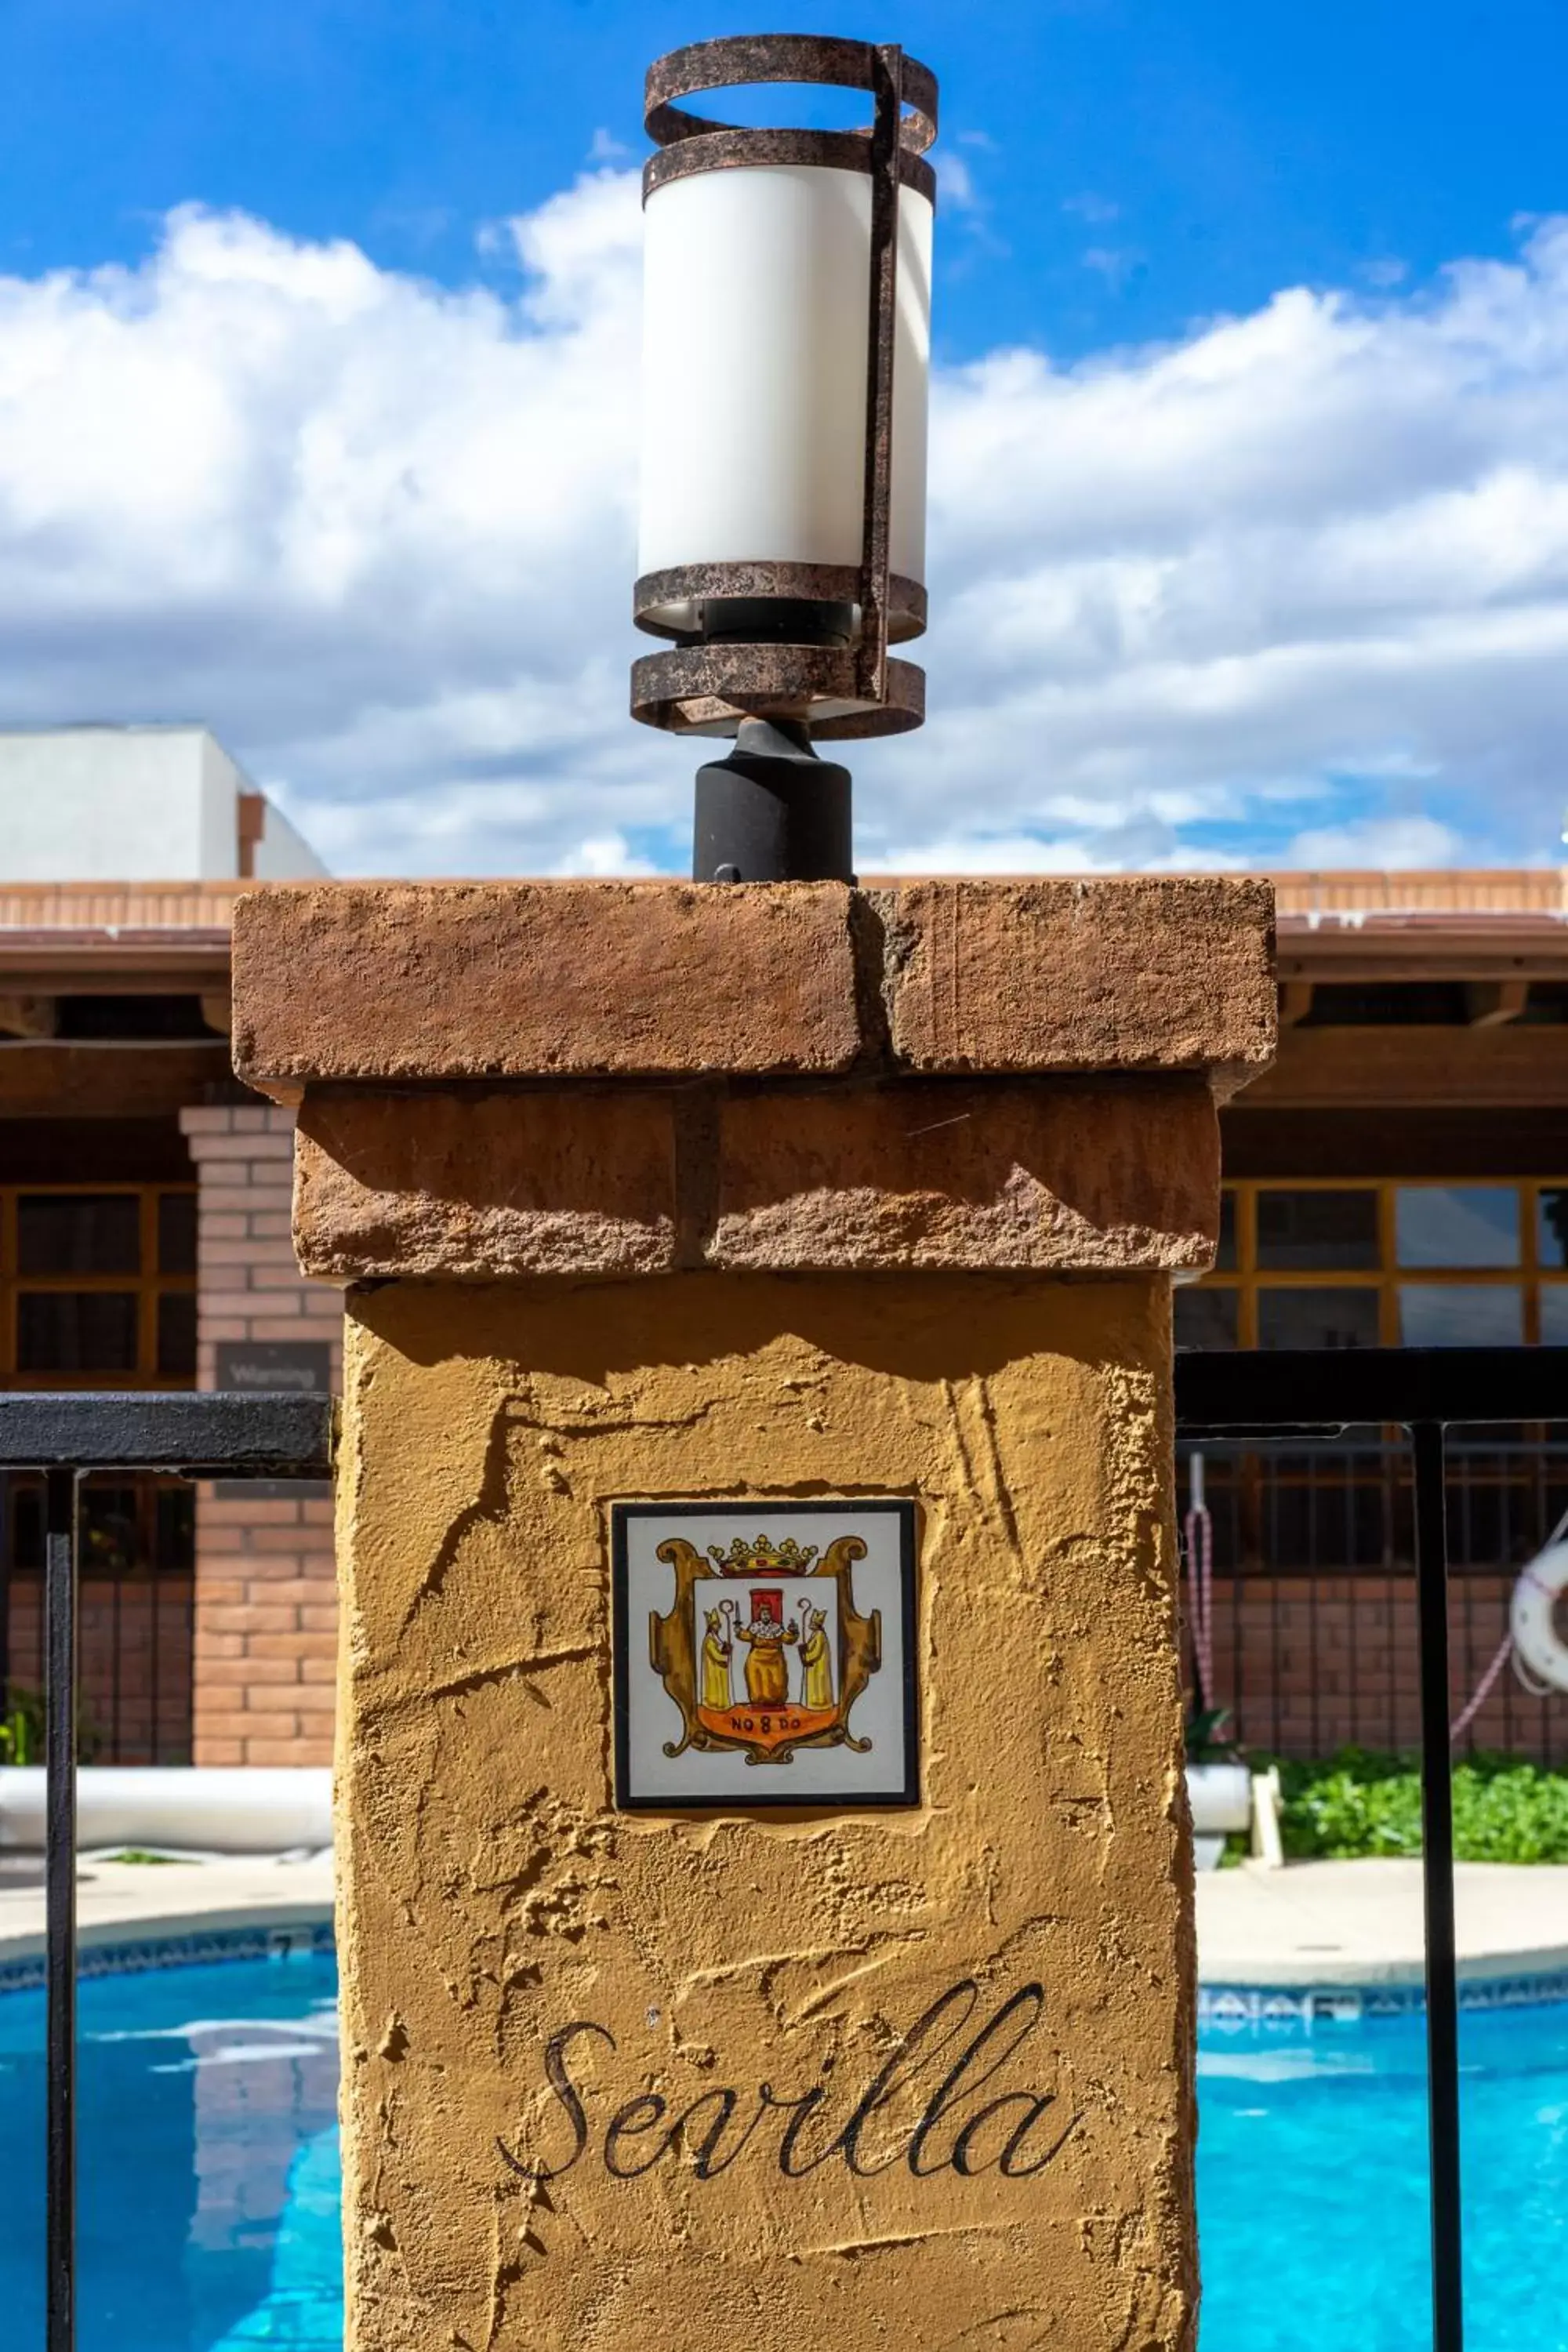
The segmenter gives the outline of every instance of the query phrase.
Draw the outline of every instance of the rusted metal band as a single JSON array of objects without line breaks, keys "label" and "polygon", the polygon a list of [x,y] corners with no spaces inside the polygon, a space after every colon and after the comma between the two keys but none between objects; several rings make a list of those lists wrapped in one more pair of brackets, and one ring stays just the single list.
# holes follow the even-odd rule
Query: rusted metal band
[{"label": "rusted metal band", "polygon": [[857,654],[860,692],[866,701],[880,704],[885,698],[889,620],[892,450],[900,199],[898,162],[904,63],[901,48],[892,44],[876,50],[876,117],[871,142],[871,202],[861,592],[862,628]]},{"label": "rusted metal band", "polygon": [[[814,739],[849,740],[910,731],[923,723],[925,700],[925,675],[917,666],[898,659],[887,662],[885,700],[873,708],[859,704],[858,661],[854,649],[780,645],[704,645],[642,656],[632,665],[631,711],[640,722],[678,733],[718,732],[749,716],[790,718],[808,724]],[[819,716],[822,706],[855,706]]]},{"label": "rusted metal band", "polygon": [[[761,83],[817,84],[876,91],[879,68],[877,45],[832,37],[784,34],[731,37],[689,45],[658,58],[648,68],[645,88],[645,125],[648,134],[661,148],[712,132],[743,131],[742,127],[692,113],[674,102],[700,91]],[[904,60],[900,144],[919,155],[937,136],[937,82],[931,69],[908,58]]]},{"label": "rusted metal band", "polygon": [[[839,605],[858,605],[861,600],[862,574],[860,566],[760,561],[696,564],[668,568],[640,576],[634,588],[633,617],[635,625],[651,635],[677,637],[689,634],[689,627],[663,623],[654,616],[665,607],[717,599],[780,599]],[[920,583],[897,573],[889,575],[888,603],[889,642],[907,642],[925,633],[928,612],[927,592]]]},{"label": "rusted metal band", "polygon": [[[864,132],[773,129],[719,129],[685,138],[655,152],[644,164],[642,190],[645,205],[654,192],[670,183],[697,173],[733,168],[800,165],[868,173],[872,170],[871,142]],[[899,147],[898,170],[900,184],[937,204],[937,175],[929,160],[906,146]]]}]

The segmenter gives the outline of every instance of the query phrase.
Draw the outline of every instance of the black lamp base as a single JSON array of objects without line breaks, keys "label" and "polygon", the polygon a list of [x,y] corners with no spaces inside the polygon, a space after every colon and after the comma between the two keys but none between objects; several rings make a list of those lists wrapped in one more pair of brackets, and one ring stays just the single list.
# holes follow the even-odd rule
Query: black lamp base
[{"label": "black lamp base", "polygon": [[852,880],[851,777],[847,767],[817,759],[805,729],[777,720],[752,719],[742,721],[733,750],[723,759],[703,766],[696,777],[693,878],[699,881]]}]

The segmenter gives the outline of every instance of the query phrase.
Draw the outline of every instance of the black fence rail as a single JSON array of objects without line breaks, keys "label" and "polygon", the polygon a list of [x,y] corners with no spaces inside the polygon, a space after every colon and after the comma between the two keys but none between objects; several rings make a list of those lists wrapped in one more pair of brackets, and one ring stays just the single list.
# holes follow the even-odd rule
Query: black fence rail
[{"label": "black fence rail", "polygon": [[79,1601],[84,1531],[92,1525],[88,1497],[100,1473],[121,1481],[141,1473],[166,1479],[323,1478],[331,1474],[333,1424],[330,1398],[213,1391],[170,1394],[0,1394],[0,1477],[31,1473],[42,1495],[45,1739],[47,1775],[46,1920],[47,2084],[46,2168],[46,2352],[74,2352],[76,2334],[76,1769],[79,1747]]},{"label": "black fence rail", "polygon": [[[1215,1440],[1178,1449],[1178,1509],[1183,1518],[1185,1664],[1189,1685],[1208,1706],[1228,1709],[1237,1738],[1254,1752],[1315,1759],[1346,1746],[1400,1751],[1419,1746],[1414,1471],[1408,1445],[1373,1427],[1303,1449]],[[1568,1696],[1535,1683],[1511,1652],[1509,1612],[1518,1574],[1552,1541],[1568,1514],[1568,1426],[1451,1429],[1446,1453],[1445,1513],[1450,1585],[1451,1697],[1459,1753],[1500,1750],[1550,1767],[1568,1762]]]}]

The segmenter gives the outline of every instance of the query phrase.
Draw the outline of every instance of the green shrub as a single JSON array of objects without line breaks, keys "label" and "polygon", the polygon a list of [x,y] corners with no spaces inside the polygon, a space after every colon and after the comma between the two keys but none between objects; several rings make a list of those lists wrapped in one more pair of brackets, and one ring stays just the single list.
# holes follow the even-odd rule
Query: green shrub
[{"label": "green shrub", "polygon": [[[1346,1748],[1324,1761],[1307,1763],[1281,1759],[1282,1837],[1286,1855],[1292,1858],[1418,1857],[1423,1848],[1418,1763],[1410,1757]],[[1455,1853],[1458,1860],[1520,1864],[1568,1863],[1568,1775],[1545,1771],[1507,1755],[1482,1753],[1456,1764],[1453,1773]]]},{"label": "green shrub", "polygon": [[[4,1688],[4,1704],[0,1710],[0,1765],[37,1766],[45,1760],[46,1702],[42,1692],[12,1683]],[[92,1762],[102,1744],[102,1737],[86,1702],[79,1697],[77,1715],[77,1752],[79,1763]]]},{"label": "green shrub", "polygon": [[45,1734],[45,1706],[42,1694],[11,1684],[4,1692],[4,1708],[0,1715],[0,1763],[19,1766],[36,1765],[43,1760]]}]

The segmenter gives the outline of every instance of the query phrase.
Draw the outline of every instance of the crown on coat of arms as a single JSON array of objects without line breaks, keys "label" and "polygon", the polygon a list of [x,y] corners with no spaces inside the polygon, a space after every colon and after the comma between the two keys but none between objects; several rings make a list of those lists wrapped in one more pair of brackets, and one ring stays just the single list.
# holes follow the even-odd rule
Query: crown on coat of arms
[{"label": "crown on coat of arms", "polygon": [[739,1577],[765,1574],[805,1574],[810,1563],[817,1555],[817,1546],[800,1547],[794,1538],[786,1538],[781,1546],[775,1546],[766,1535],[760,1535],[750,1542],[737,1536],[726,1551],[715,1544],[708,1547],[709,1555],[724,1577]]}]

